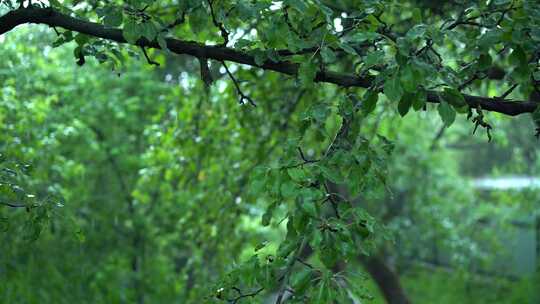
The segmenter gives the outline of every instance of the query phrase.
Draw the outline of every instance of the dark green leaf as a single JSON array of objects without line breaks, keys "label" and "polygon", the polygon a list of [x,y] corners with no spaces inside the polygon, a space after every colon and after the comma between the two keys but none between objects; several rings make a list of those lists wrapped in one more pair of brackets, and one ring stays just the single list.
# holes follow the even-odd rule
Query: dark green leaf
[{"label": "dark green leaf", "polygon": [[455,111],[450,104],[444,101],[443,101],[439,104],[438,108],[438,112],[446,127],[447,126],[448,127],[453,124],[454,120],[455,122],[456,113]]},{"label": "dark green leaf", "polygon": [[385,95],[387,96],[390,101],[397,102],[400,100],[403,94],[403,90],[401,86],[399,77],[398,77],[397,73],[396,73],[385,81],[383,90]]},{"label": "dark green leaf", "polygon": [[404,94],[398,104],[398,111],[399,113],[402,117],[406,115],[408,112],[412,104],[412,102],[414,95],[410,94],[411,93],[407,93],[405,94]]}]

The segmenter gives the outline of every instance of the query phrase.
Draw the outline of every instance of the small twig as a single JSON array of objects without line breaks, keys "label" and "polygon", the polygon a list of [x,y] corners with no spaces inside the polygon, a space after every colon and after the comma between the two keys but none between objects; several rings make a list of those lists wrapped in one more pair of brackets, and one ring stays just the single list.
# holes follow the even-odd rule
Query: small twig
[{"label": "small twig", "polygon": [[149,5],[144,6],[142,9],[139,9],[139,13],[140,11],[141,13],[146,11],[147,8],[148,10]]},{"label": "small twig", "polygon": [[284,18],[287,25],[290,30],[299,37],[302,38],[306,38],[306,36],[298,32],[296,28],[293,25],[290,20],[288,12],[289,6],[288,7],[287,5],[282,8]]},{"label": "small twig", "polygon": [[510,11],[516,9],[513,6],[513,2],[508,8],[502,11],[501,15],[498,20],[497,22],[497,26],[501,26],[500,25],[504,19],[505,15]]},{"label": "small twig", "polygon": [[157,62],[152,60],[147,53],[146,49],[145,48],[141,46],[141,49],[148,63],[149,64],[159,66],[161,65]]},{"label": "small twig", "polygon": [[499,99],[503,99],[503,100],[510,94],[511,94],[518,85],[517,83],[512,86],[505,92],[499,97],[497,98]]},{"label": "small twig", "polygon": [[315,270],[315,267],[312,265],[304,261],[300,258],[298,256],[297,261],[300,263],[309,268],[313,270]]},{"label": "small twig", "polygon": [[179,25],[184,23],[185,22],[186,12],[187,11],[183,11],[180,17],[176,19],[176,20],[167,26],[166,29],[171,29]]},{"label": "small twig", "polygon": [[288,169],[300,167],[307,164],[319,162],[320,160],[321,159],[317,159],[311,160],[306,158],[301,148],[300,147],[296,148],[298,149],[300,156],[303,161],[303,162],[296,164],[288,166],[283,167],[280,169]]},{"label": "small twig", "polygon": [[430,48],[433,43],[434,42],[430,39],[427,39],[426,41],[426,45],[424,46],[415,53],[415,56],[418,56],[428,49]]},{"label": "small twig", "polygon": [[302,160],[307,163],[319,162],[318,161],[320,160],[310,160],[306,158],[301,148],[302,147],[297,147],[298,150]]},{"label": "small twig", "polygon": [[327,194],[331,196],[333,196],[343,201],[347,201],[347,199],[343,196],[341,194],[332,192],[328,192],[328,188],[327,190]]},{"label": "small twig", "polygon": [[237,91],[237,93],[240,97],[239,103],[244,105],[246,101],[250,103],[251,105],[256,107],[256,105],[254,101],[248,96],[243,93],[238,82],[230,71],[228,67],[225,63],[224,61],[221,61],[222,64],[226,71],[226,72],[231,79]]},{"label": "small twig", "polygon": [[396,43],[397,39],[397,38],[392,32],[392,25],[389,26],[386,22],[382,20],[382,16],[384,12],[385,11],[382,11],[378,14],[373,14],[373,15],[377,21],[383,25],[382,30],[381,28],[381,33],[387,37],[395,43]]},{"label": "small twig", "polygon": [[470,84],[476,80],[481,80],[487,77],[487,75],[483,75],[481,76],[476,72],[470,79],[461,84],[458,88],[459,91],[463,90],[465,88],[470,85]]},{"label": "small twig", "polygon": [[319,161],[321,160],[309,160],[311,161],[306,161],[296,164],[288,166],[282,167],[281,166],[282,171],[284,169],[290,169],[299,167],[303,166],[307,164],[314,163]]},{"label": "small twig", "polygon": [[466,25],[480,27],[484,27],[483,25],[477,22],[465,20],[462,21],[456,22],[454,22],[449,28],[448,26],[447,30],[450,30],[460,25]]},{"label": "small twig", "polygon": [[232,288],[239,293],[239,296],[233,299],[228,300],[229,303],[234,304],[238,303],[241,299],[248,297],[254,297],[264,290],[264,287],[262,287],[255,291],[251,293],[245,294],[242,293],[238,288],[234,287]]},{"label": "small twig", "polygon": [[346,201],[345,199],[341,198],[339,194],[337,194],[331,193],[326,183],[324,183],[324,187],[326,192],[328,196],[328,200],[330,203],[335,214],[337,219],[340,219],[341,217],[338,209],[337,202],[333,199],[333,195],[337,196],[337,197]]},{"label": "small twig", "polygon": [[[464,11],[462,11],[458,17],[451,25],[446,28],[446,30],[451,30],[460,25],[465,25],[489,28],[489,27],[473,20],[477,19],[481,17],[487,18],[488,16],[496,13],[501,12],[501,15],[496,23],[496,26],[500,26],[501,22],[503,21],[506,14],[511,11],[517,9],[511,4],[508,8],[502,9],[496,9],[489,12],[483,13],[480,15],[463,19]],[[443,29],[447,22],[444,22],[440,29]]]},{"label": "small twig", "polygon": [[447,128],[443,125],[439,130],[434,138],[433,139],[430,148],[431,151],[435,150],[435,149],[437,146],[438,141],[442,138]]},{"label": "small twig", "polygon": [[213,0],[207,0],[207,2],[209,6],[212,19],[213,22],[215,26],[219,29],[221,33],[221,37],[222,37],[224,41],[221,45],[221,46],[225,46],[228,44],[229,40],[229,34],[225,28],[222,22],[219,22],[216,17],[213,7]]},{"label": "small twig", "polygon": [[[458,15],[457,17],[451,25],[446,28],[446,30],[450,30],[456,27],[458,24],[462,19],[465,12],[464,10],[461,10]],[[446,23],[447,23],[446,21],[442,24],[440,29],[443,30]]]},{"label": "small twig", "polygon": [[433,44],[431,44],[429,48],[430,51],[434,54],[435,54],[435,55],[439,61],[438,65],[439,64],[440,65],[443,61],[442,57],[439,53],[433,46]]}]

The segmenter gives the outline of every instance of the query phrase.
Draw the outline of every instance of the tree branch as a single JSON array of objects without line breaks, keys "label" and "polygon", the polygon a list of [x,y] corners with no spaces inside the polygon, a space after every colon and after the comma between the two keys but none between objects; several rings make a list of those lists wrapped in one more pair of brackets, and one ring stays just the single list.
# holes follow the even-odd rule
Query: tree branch
[{"label": "tree branch", "polygon": [[[61,27],[65,29],[120,43],[127,43],[120,29],[107,27],[100,24],[75,18],[50,8],[29,7],[12,10],[0,18],[0,35],[10,31],[16,26],[28,23],[44,24],[54,27]],[[222,46],[211,46],[191,41],[168,38],[166,39],[167,47],[172,53],[183,54],[222,61],[230,61],[273,71],[292,76],[296,76],[299,65],[288,61],[275,62],[268,60],[259,66],[256,62],[254,56],[242,51]],[[528,101],[506,101],[495,98],[491,98],[476,96],[464,95],[466,102],[473,108],[480,106],[483,110],[497,112],[513,116],[525,113],[533,113],[537,106],[535,102]],[[358,87],[369,88],[372,82],[372,77],[360,77],[353,74],[340,73],[328,71],[318,71],[314,81],[334,84],[344,87]],[[149,41],[142,37],[135,44],[141,47],[160,48],[158,41]],[[441,100],[436,91],[429,91],[427,101],[438,104]]]},{"label": "tree branch", "polygon": [[0,205],[9,207],[14,208],[26,208],[27,206],[28,205],[21,204],[17,204],[4,202],[0,202]]},{"label": "tree branch", "polygon": [[243,93],[238,82],[234,76],[230,71],[227,65],[223,61],[221,62],[227,74],[232,81],[235,87],[240,98],[239,103],[244,105],[246,101],[250,103],[251,105],[256,107],[256,103],[247,95]]}]

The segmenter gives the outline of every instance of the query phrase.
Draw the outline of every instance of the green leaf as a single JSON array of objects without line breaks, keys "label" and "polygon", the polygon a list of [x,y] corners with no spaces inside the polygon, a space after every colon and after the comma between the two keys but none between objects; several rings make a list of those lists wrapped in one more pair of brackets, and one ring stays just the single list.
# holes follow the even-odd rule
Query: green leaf
[{"label": "green leaf", "polygon": [[403,88],[406,92],[415,92],[418,88],[418,79],[416,73],[414,73],[413,69],[410,64],[406,64],[406,65],[401,67],[400,72],[400,76],[401,84]]},{"label": "green leaf", "polygon": [[268,181],[267,169],[260,167],[259,167],[255,169],[255,173],[251,179],[251,181],[249,189],[252,194],[256,195],[264,191],[265,188]]},{"label": "green leaf", "polygon": [[78,229],[74,232],[75,236],[75,237],[78,241],[82,243],[86,241],[86,237],[83,231],[80,228]]},{"label": "green leaf", "polygon": [[286,0],[285,2],[284,0],[284,5],[289,6],[290,6],[295,9],[299,12],[305,12],[308,8],[308,6],[301,0]]},{"label": "green leaf", "polygon": [[142,36],[146,38],[147,40],[152,41],[155,39],[159,31],[157,27],[153,22],[149,21],[150,22],[147,22],[140,24],[139,28],[142,29]]},{"label": "green leaf", "polygon": [[291,179],[297,182],[301,182],[305,180],[307,176],[305,170],[301,168],[291,168],[287,170],[288,175],[292,178]]},{"label": "green leaf", "polygon": [[492,59],[489,53],[484,53],[480,55],[478,59],[478,69],[483,70],[485,70],[491,67],[492,63]]},{"label": "green leaf", "polygon": [[338,168],[325,166],[319,166],[320,170],[324,177],[335,183],[342,183],[344,180],[340,173]]},{"label": "green leaf", "polygon": [[377,51],[375,52],[371,52],[367,54],[368,55],[364,57],[364,69],[367,69],[380,64],[384,63],[385,59],[385,52],[383,51]]},{"label": "green leaf", "polygon": [[530,69],[529,69],[527,56],[523,48],[518,46],[513,51],[509,58],[510,63],[515,66],[514,70],[511,73],[512,78],[521,84],[521,83],[525,83],[529,81],[530,77]]},{"label": "green leaf", "polygon": [[518,83],[523,84],[529,82],[530,78],[530,70],[528,66],[527,65],[523,65],[523,66],[516,67],[510,74],[511,78],[518,82]]},{"label": "green leaf", "polygon": [[85,44],[90,40],[90,36],[83,34],[77,34],[74,38],[74,39],[77,43],[79,46],[83,46]]},{"label": "green leaf", "polygon": [[295,291],[301,294],[305,292],[309,286],[312,279],[312,275],[311,270],[302,270],[294,278],[292,285]]},{"label": "green leaf", "polygon": [[327,135],[333,137],[338,131],[341,126],[343,119],[339,114],[335,113],[331,113],[326,120],[324,124],[325,132],[326,130]]},{"label": "green leaf", "polygon": [[267,246],[269,243],[268,241],[264,241],[260,243],[254,248],[254,251],[256,252]]},{"label": "green leaf", "polygon": [[378,33],[374,32],[357,32],[348,39],[350,41],[354,43],[361,43],[365,41],[372,41],[379,37],[380,36]]},{"label": "green leaf", "polygon": [[280,188],[281,192],[281,195],[285,198],[295,198],[298,191],[297,190],[296,185],[291,181],[287,181],[289,182],[282,183]]},{"label": "green leaf", "polygon": [[263,214],[261,223],[262,223],[263,226],[268,226],[270,223],[274,211],[277,206],[277,202],[272,202],[274,203],[270,204],[265,213]]},{"label": "green leaf", "polygon": [[336,56],[332,49],[328,48],[329,47],[325,47],[321,49],[321,55],[324,61],[327,62],[333,62],[335,59],[336,61]]},{"label": "green leaf", "polygon": [[317,71],[317,66],[309,61],[305,61],[300,64],[298,72],[298,77],[303,85],[309,85],[313,84]]},{"label": "green leaf", "polygon": [[452,105],[456,107],[462,107],[467,105],[467,104],[464,97],[461,92],[454,88],[448,87],[444,89],[443,94],[442,94],[445,101]]},{"label": "green leaf", "polygon": [[529,64],[528,63],[527,56],[523,49],[523,48],[519,47],[515,47],[511,54],[510,53],[509,59],[510,63],[516,66],[520,66]]},{"label": "green leaf", "polygon": [[402,97],[398,104],[398,110],[399,114],[403,117],[408,113],[411,106],[412,105],[413,95],[409,93],[405,93]]},{"label": "green leaf", "polygon": [[414,110],[418,111],[422,109],[426,103],[427,99],[427,92],[423,89],[419,89],[413,97],[412,105],[414,109]]},{"label": "green leaf", "polygon": [[438,112],[445,126],[448,127],[452,125],[455,120],[456,116],[456,112],[455,111],[450,104],[444,101],[443,101],[439,104],[438,108]]},{"label": "green leaf", "polygon": [[370,90],[369,90],[364,94],[363,99],[361,105],[362,109],[365,114],[369,114],[370,113],[375,109],[378,99],[378,93],[374,91]]},{"label": "green leaf", "polygon": [[330,234],[326,234],[323,245],[320,249],[320,258],[322,263],[329,269],[331,269],[337,262],[340,257],[340,255],[338,251],[337,251],[335,247],[335,243],[337,240]]},{"label": "green leaf", "polygon": [[251,53],[254,57],[255,63],[259,66],[263,66],[266,61],[268,58],[267,53],[259,49],[255,49],[251,51]]},{"label": "green leaf", "polygon": [[301,204],[301,206],[302,210],[312,217],[317,217],[318,215],[317,209],[314,201],[306,201]]},{"label": "green leaf", "polygon": [[293,240],[287,239],[281,243],[279,248],[278,251],[278,256],[285,258],[295,250],[297,246],[297,244],[296,240]]},{"label": "green leaf", "polygon": [[499,29],[496,29],[488,31],[478,39],[478,46],[480,49],[487,50],[492,47],[496,44],[501,41],[502,31]]},{"label": "green leaf", "polygon": [[240,49],[244,48],[248,48],[254,45],[255,43],[255,42],[250,40],[244,39],[240,39],[235,43],[234,47]]},{"label": "green leaf", "polygon": [[340,43],[340,48],[344,50],[346,52],[352,55],[358,56],[357,55],[359,54],[356,51],[356,50],[346,43]]},{"label": "green leaf", "polygon": [[138,25],[133,19],[129,18],[124,24],[123,32],[123,37],[125,38],[127,42],[131,44],[135,44],[139,38],[140,38],[142,33],[141,32]]},{"label": "green leaf", "polygon": [[420,8],[417,7],[413,9],[413,19],[415,23],[421,23],[422,21],[422,12]]},{"label": "green leaf", "polygon": [[324,123],[331,112],[331,109],[325,104],[315,104],[311,109],[309,115],[312,118],[316,121],[320,123]]},{"label": "green leaf", "polygon": [[418,24],[411,28],[406,34],[407,38],[411,39],[411,40],[424,37],[427,30],[427,26],[423,24]]},{"label": "green leaf", "polygon": [[108,11],[107,11],[103,20],[103,23],[108,26],[113,27],[117,27],[121,25],[123,20],[123,15],[121,11],[116,9],[112,9]]},{"label": "green leaf", "polygon": [[320,3],[316,6],[318,6],[321,11],[322,11],[326,18],[327,23],[331,24],[333,20],[332,18],[334,13],[333,14],[333,10],[329,7],[324,5],[325,4]]},{"label": "green leaf", "polygon": [[161,49],[165,51],[169,51],[165,37],[165,34],[163,33],[159,33],[156,38],[157,42]]},{"label": "green leaf", "polygon": [[401,86],[400,81],[398,77],[398,73],[395,73],[392,77],[388,78],[384,84],[384,88],[383,91],[390,101],[397,102],[400,100],[403,94],[403,90]]}]

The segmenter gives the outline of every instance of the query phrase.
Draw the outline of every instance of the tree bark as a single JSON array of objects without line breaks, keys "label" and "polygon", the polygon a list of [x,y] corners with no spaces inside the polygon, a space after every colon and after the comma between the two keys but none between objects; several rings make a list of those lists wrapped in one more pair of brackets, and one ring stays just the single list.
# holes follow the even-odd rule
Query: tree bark
[{"label": "tree bark", "polygon": [[361,256],[359,259],[367,271],[376,283],[378,287],[388,304],[407,304],[411,303],[400,283],[399,277],[384,261],[381,257],[373,256]]}]

